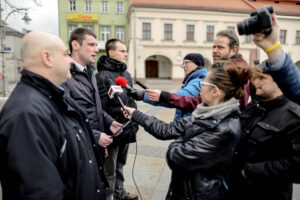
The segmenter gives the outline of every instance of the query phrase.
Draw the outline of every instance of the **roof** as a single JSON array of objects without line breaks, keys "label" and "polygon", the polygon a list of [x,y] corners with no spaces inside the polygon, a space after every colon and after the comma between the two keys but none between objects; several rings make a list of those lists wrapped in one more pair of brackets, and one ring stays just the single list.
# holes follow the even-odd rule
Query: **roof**
[{"label": "roof", "polygon": [[[6,25],[5,28],[5,33],[6,35],[15,36],[21,38],[24,36],[24,33],[22,33]],[[4,22],[2,21],[2,23],[6,23]]]},{"label": "roof", "polygon": [[293,15],[300,16],[300,0],[279,0],[275,1],[269,0],[211,0],[207,1],[199,0],[151,0],[152,1],[146,0],[130,0],[131,6],[138,7],[160,8],[173,9],[183,9],[200,10],[223,11],[247,12],[251,12],[259,8],[269,5],[273,6],[277,14],[288,15]]}]

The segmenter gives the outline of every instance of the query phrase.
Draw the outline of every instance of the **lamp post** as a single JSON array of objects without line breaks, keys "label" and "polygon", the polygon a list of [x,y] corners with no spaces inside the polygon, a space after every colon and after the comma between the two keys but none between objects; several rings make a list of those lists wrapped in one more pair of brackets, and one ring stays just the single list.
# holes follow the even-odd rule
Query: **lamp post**
[{"label": "lamp post", "polygon": [[[9,17],[12,14],[16,12],[23,11],[25,11],[25,14],[23,18],[22,18],[25,22],[27,25],[31,20],[27,14],[27,10],[30,8],[18,8],[10,6],[12,9],[13,10],[9,12],[5,18],[3,22],[2,17],[2,13],[3,9],[2,8],[2,4],[1,0],[0,1],[0,30],[1,28],[0,34],[1,36],[0,40],[1,52],[0,50],[2,61],[2,72],[3,90],[3,95],[4,97],[8,95],[8,80],[5,62],[5,58],[4,54],[6,53],[4,50],[5,46],[4,42],[6,34],[5,28],[6,26],[6,22]],[[6,1],[5,1],[6,3],[8,2]]]}]

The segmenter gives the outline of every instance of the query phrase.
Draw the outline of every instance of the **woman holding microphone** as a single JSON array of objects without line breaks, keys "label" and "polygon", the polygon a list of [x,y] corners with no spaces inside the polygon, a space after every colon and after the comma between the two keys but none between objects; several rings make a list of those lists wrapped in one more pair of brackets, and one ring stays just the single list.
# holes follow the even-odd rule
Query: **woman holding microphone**
[{"label": "woman holding microphone", "polygon": [[226,184],[227,166],[233,156],[235,148],[240,139],[239,100],[243,93],[244,84],[253,77],[251,69],[236,65],[229,61],[222,62],[213,64],[204,81],[200,83],[202,87],[200,94],[202,99],[202,103],[198,105],[192,115],[168,124],[159,120],[154,117],[148,116],[133,108],[125,107],[131,118],[143,127],[148,132],[155,137],[161,140],[175,139],[168,148],[166,157],[168,164],[172,171],[172,178],[166,198],[168,200],[182,200],[186,199],[197,200],[203,199],[208,200],[219,200],[226,199]]}]

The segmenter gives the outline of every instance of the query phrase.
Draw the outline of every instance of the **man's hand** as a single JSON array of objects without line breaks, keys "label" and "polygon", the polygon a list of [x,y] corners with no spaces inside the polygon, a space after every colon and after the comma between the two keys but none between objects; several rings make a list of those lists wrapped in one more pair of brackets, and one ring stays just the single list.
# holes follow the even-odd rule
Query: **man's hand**
[{"label": "man's hand", "polygon": [[[116,121],[113,121],[110,127],[110,131],[113,133],[114,133],[120,129],[120,128],[124,125]],[[122,129],[117,135],[114,136],[118,136],[121,132],[122,134]]]},{"label": "man's hand", "polygon": [[145,90],[149,100],[157,102],[159,102],[159,99],[161,94],[161,90],[160,90],[147,89]]},{"label": "man's hand", "polygon": [[275,13],[273,13],[272,16],[273,24],[272,28],[272,32],[268,35],[267,36],[261,33],[257,33],[253,35],[253,42],[259,47],[264,50],[274,45],[279,39],[279,26]]},{"label": "man's hand", "polygon": [[102,132],[100,135],[100,137],[98,143],[100,146],[105,148],[113,142],[112,138],[106,134]]},{"label": "man's hand", "polygon": [[135,90],[129,93],[136,101],[140,101],[144,99],[144,95],[145,91],[144,90],[140,90],[134,89]]},{"label": "man's hand", "polygon": [[[253,37],[253,42],[259,47],[263,50],[265,50],[271,47],[276,44],[279,40],[279,26],[275,13],[273,13],[272,16],[273,24],[272,28],[272,32],[268,35],[267,36],[261,33],[254,34]],[[282,55],[283,53],[281,46],[280,46],[267,53],[269,60],[272,61],[276,59]]]},{"label": "man's hand", "polygon": [[[122,111],[125,118],[131,118],[132,114],[132,113],[137,109],[129,107],[125,106],[124,108],[125,108],[127,112],[127,113],[123,110],[123,108],[121,108]],[[127,115],[128,112],[129,116]]]}]

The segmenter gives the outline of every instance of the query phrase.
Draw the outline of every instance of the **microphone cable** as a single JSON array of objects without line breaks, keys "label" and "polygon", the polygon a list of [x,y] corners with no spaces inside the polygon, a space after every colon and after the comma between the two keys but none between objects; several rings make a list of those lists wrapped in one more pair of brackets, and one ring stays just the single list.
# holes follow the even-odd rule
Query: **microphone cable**
[{"label": "microphone cable", "polygon": [[141,200],[142,200],[142,196],[140,192],[134,177],[134,170],[136,161],[137,153],[137,140],[135,146],[136,147],[135,150],[135,154],[133,164],[132,171],[132,175],[133,181],[138,192],[138,196],[139,195]]}]

